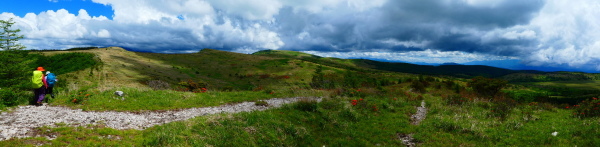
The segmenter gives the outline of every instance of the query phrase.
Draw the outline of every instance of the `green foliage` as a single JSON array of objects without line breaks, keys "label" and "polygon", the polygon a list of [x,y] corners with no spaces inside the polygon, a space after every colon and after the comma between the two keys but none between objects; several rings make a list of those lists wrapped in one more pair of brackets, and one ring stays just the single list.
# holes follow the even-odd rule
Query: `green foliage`
[{"label": "green foliage", "polygon": [[4,107],[9,107],[14,106],[28,102],[28,98],[30,98],[33,96],[28,95],[22,91],[11,88],[4,88],[0,89],[0,109],[2,109]]},{"label": "green foliage", "polygon": [[323,72],[323,68],[322,66],[318,66],[315,71],[312,77],[312,82],[309,84],[314,88],[321,88],[325,87],[325,81],[324,77],[325,75]]},{"label": "green foliage", "polygon": [[469,99],[458,94],[451,94],[449,95],[443,95],[442,97],[446,103],[446,104],[450,105],[454,105],[459,106],[464,104],[470,101],[469,100]]},{"label": "green foliage", "polygon": [[531,90],[523,89],[512,89],[510,90],[506,90],[502,92],[506,94],[506,95],[519,102],[527,103],[536,101],[537,100],[543,100],[548,98],[548,96],[543,92]]},{"label": "green foliage", "polygon": [[313,112],[317,110],[317,101],[311,100],[301,100],[294,104],[293,103],[294,107],[295,108],[302,111]]},{"label": "green foliage", "polygon": [[4,87],[7,88],[11,87],[26,90],[33,86],[28,85],[31,83],[31,75],[34,68],[29,68],[28,64],[33,61],[27,58],[28,51],[0,51],[0,87]]},{"label": "green foliage", "polygon": [[17,34],[21,31],[20,29],[12,30],[11,28],[15,23],[12,19],[6,20],[0,20],[0,49],[2,49],[5,51],[10,51],[21,50],[25,48],[27,48],[26,47],[18,43],[17,44],[18,40],[24,38],[23,34],[22,36]]},{"label": "green foliage", "polygon": [[82,53],[74,52],[72,53],[66,53],[58,54],[51,56],[31,55],[38,59],[32,67],[36,67],[40,66],[44,67],[48,71],[50,71],[57,74],[57,75],[69,73],[69,72],[78,71],[89,68],[99,69],[102,64],[102,62],[97,58],[95,54],[89,53]]},{"label": "green foliage", "polygon": [[512,109],[518,104],[516,101],[509,98],[505,98],[505,97],[500,96],[493,99],[493,104],[491,110],[492,113],[489,115],[494,117],[498,117],[502,120],[505,120],[509,114],[510,114]]},{"label": "green foliage", "polygon": [[190,79],[186,80],[188,81],[183,81],[177,84],[182,87],[176,89],[177,91],[192,92],[196,93],[203,92],[201,93],[207,92],[208,89],[207,88],[208,84],[202,81],[200,81],[196,82]]},{"label": "green foliage", "polygon": [[265,101],[259,100],[261,101],[256,101],[255,104],[257,106],[269,106],[269,104]]},{"label": "green foliage", "polygon": [[[59,93],[53,101],[53,105],[58,105],[67,106],[76,109],[82,109],[90,111],[136,111],[159,110],[169,110],[199,107],[204,107],[215,106],[248,101],[256,101],[274,98],[298,96],[314,96],[323,95],[323,93],[312,93],[308,90],[298,90],[297,94],[291,94],[287,95],[282,93],[268,94],[262,91],[238,91],[228,92],[210,91],[203,93],[184,92],[169,90],[156,90],[146,89],[124,88],[112,89],[105,91],[100,91],[92,87],[86,90],[85,87],[75,91],[67,91]],[[113,95],[116,90],[123,91],[125,94],[124,98]],[[73,99],[77,99],[74,103]]]},{"label": "green foliage", "polygon": [[[404,103],[390,99],[374,98],[370,104],[382,105],[388,102],[388,106],[382,106],[377,112],[370,109],[363,111],[358,111],[354,108],[339,106],[347,104],[347,101],[324,100],[326,104],[316,103],[316,110],[312,102],[309,111],[305,109],[298,109],[298,104],[293,104],[277,109],[247,113],[213,115],[200,117],[193,119],[154,127],[143,131],[144,145],[149,146],[324,146],[370,146],[374,145],[389,146],[402,146],[402,142],[394,137],[399,133],[407,133],[411,130],[409,125],[408,118],[403,111],[391,112],[390,109],[399,108],[404,110],[413,109],[413,107]],[[320,106],[335,106],[339,109],[327,109]]]},{"label": "green foliage", "polygon": [[[575,116],[582,117],[596,117],[600,116],[600,99],[593,97],[593,98],[582,101],[576,105],[575,105],[570,108],[573,108],[575,112],[573,113]],[[565,107],[568,108],[570,107]]]},{"label": "green foliage", "polygon": [[424,79],[425,78],[422,78],[422,77],[417,80],[412,80],[410,87],[416,92],[420,93],[424,93],[426,92],[426,88],[429,84],[429,82]]},{"label": "green foliage", "polygon": [[469,87],[473,88],[473,90],[481,96],[490,97],[492,97],[500,92],[500,90],[506,86],[508,82],[506,80],[487,78],[479,76],[472,79],[467,83]]}]

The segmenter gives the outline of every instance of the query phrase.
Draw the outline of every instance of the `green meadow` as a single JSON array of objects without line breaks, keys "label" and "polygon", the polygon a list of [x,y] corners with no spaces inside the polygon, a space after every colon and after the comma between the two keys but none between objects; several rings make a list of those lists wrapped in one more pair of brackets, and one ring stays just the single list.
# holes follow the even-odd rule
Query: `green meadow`
[{"label": "green meadow", "polygon": [[[473,69],[468,74],[459,74],[445,68],[436,68],[434,72],[428,72],[422,68],[400,71],[391,64],[372,61],[325,58],[293,51],[261,51],[254,54],[242,54],[208,49],[204,49],[197,53],[179,54],[137,53],[114,47],[84,50],[54,51],[28,53],[39,61],[47,61],[64,56],[87,57],[85,62],[70,63],[62,62],[45,65],[49,71],[60,71],[58,77],[57,98],[48,100],[49,105],[66,107],[88,111],[117,111],[128,112],[174,110],[199,107],[206,107],[250,101],[257,101],[274,98],[305,97],[323,97],[321,102],[306,100],[263,111],[207,115],[156,126],[143,130],[116,130],[101,124],[75,127],[63,123],[55,124],[59,127],[42,127],[31,133],[40,136],[56,136],[55,140],[42,137],[23,138],[0,141],[0,146],[405,146],[401,138],[410,135],[417,146],[600,146],[600,110],[596,110],[600,101],[592,98],[600,96],[600,83],[594,80],[527,82],[508,82],[500,76]],[[31,91],[15,92],[4,91],[0,94],[11,94],[15,96],[14,104],[1,106],[7,112],[19,105],[26,105]],[[411,117],[423,100],[428,111],[425,119],[418,125],[411,124]],[[552,96],[568,96],[568,93],[586,97],[575,104],[552,101]],[[71,64],[81,64],[82,69],[61,70]],[[112,94],[117,90],[127,93],[123,98]],[[31,67],[46,63],[33,61]],[[477,74],[489,76],[475,78]],[[519,71],[507,71],[507,75]],[[472,67],[478,69],[488,67]]]}]

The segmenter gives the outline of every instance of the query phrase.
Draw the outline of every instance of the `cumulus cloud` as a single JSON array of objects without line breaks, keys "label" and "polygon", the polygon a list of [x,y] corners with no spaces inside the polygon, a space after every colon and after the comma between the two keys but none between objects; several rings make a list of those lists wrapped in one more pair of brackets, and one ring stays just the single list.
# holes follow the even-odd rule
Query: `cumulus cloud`
[{"label": "cumulus cloud", "polygon": [[600,54],[600,2],[593,0],[575,0],[571,1],[555,0],[430,0],[408,1],[383,0],[180,0],[92,0],[91,2],[102,4],[112,7],[114,14],[111,20],[101,16],[91,16],[83,9],[76,13],[63,10],[51,10],[36,14],[30,13],[21,17],[8,13],[0,13],[0,19],[15,18],[18,28],[22,29],[27,38],[21,41],[30,48],[63,48],[92,45],[103,46],[120,46],[132,49],[156,52],[192,52],[204,48],[213,48],[248,53],[264,49],[281,49],[303,51],[329,56],[377,58],[391,60],[409,59],[417,61],[454,62],[458,63],[479,60],[513,59],[518,58],[530,65],[546,66],[553,65],[594,68],[600,70],[599,60]]},{"label": "cumulus cloud", "polygon": [[549,0],[540,12],[539,16],[535,18],[531,21],[531,27],[539,29],[539,38],[540,43],[535,48],[531,50],[531,56],[527,56],[527,61],[533,65],[566,65],[574,67],[590,66],[600,71],[600,66],[598,62],[600,59],[600,18],[596,16],[600,15],[600,2],[591,0],[577,0],[571,1]]}]

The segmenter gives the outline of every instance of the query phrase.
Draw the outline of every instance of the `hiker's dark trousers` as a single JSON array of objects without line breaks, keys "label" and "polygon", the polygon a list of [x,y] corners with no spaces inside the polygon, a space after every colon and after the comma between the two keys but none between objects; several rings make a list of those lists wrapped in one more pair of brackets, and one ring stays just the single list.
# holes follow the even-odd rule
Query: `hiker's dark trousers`
[{"label": "hiker's dark trousers", "polygon": [[37,99],[37,102],[41,103],[42,101],[45,97],[46,90],[45,86],[41,86],[41,87],[34,90],[34,95],[36,96],[33,98]]}]

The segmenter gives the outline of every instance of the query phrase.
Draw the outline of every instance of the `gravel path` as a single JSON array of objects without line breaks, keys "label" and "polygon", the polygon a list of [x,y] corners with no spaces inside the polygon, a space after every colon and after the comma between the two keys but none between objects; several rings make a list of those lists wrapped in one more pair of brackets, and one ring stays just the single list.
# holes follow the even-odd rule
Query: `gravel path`
[{"label": "gravel path", "polygon": [[[246,102],[215,107],[194,108],[179,110],[155,112],[157,111],[136,113],[126,112],[111,112],[113,111],[103,112],[83,111],[80,109],[74,110],[66,107],[46,106],[20,106],[9,112],[4,112],[0,113],[0,141],[16,137],[17,138],[32,137],[29,132],[38,127],[46,126],[55,127],[57,123],[65,123],[74,126],[81,126],[103,124],[110,128],[119,129],[135,129],[142,130],[153,126],[176,121],[186,120],[198,116],[221,113],[229,113],[246,112],[258,110],[259,111],[282,106],[284,104],[291,103],[307,98],[278,98],[265,100],[269,105],[268,107],[264,106],[257,106],[252,102]],[[321,98],[310,98],[316,100],[321,102]]]},{"label": "gravel path", "polygon": [[[414,125],[419,125],[422,120],[424,120],[427,114],[427,109],[425,106],[426,104],[424,100],[421,102],[421,106],[417,107],[417,112],[411,116],[411,124]],[[412,138],[413,134],[397,134],[398,137],[406,146],[411,147],[415,147],[416,145],[416,143],[413,137]]]}]

